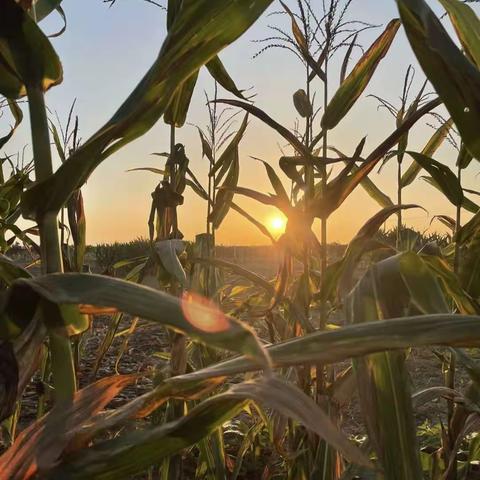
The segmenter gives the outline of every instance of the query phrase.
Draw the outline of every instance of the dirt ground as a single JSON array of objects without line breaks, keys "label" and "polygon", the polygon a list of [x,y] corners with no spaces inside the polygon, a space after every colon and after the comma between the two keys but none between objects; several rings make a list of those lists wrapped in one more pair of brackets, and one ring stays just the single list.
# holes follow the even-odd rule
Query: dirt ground
[{"label": "dirt ground", "polygon": [[[137,373],[146,374],[136,384],[126,389],[112,401],[108,408],[116,408],[151,389],[152,385],[149,374],[154,370],[165,368],[165,360],[161,358],[161,353],[168,350],[168,337],[164,328],[156,324],[140,321],[134,334],[129,337],[128,345],[118,365],[117,372],[122,374]],[[443,385],[441,362],[430,349],[414,349],[409,354],[408,365],[412,381],[412,391],[418,391],[430,387]],[[94,380],[92,373],[98,349],[107,332],[111,318],[103,316],[95,318],[91,332],[86,335],[82,350],[82,360],[79,375],[80,386],[84,386]],[[365,430],[357,398],[355,394],[343,411],[343,429],[351,435],[360,436],[365,435]],[[20,424],[20,430],[35,418],[37,399],[38,379],[34,379],[24,394]],[[438,423],[440,418],[444,422],[445,400],[439,399],[419,408],[416,412],[418,426],[428,421],[432,425]],[[97,374],[96,379],[111,375],[115,372],[115,365],[125,337],[117,336],[104,359]],[[462,391],[468,380],[467,374],[460,369],[457,378],[457,390]],[[256,268],[259,274],[272,275],[275,269],[272,265],[262,265],[257,263]],[[131,319],[125,318],[119,328],[120,332],[130,327]]]}]

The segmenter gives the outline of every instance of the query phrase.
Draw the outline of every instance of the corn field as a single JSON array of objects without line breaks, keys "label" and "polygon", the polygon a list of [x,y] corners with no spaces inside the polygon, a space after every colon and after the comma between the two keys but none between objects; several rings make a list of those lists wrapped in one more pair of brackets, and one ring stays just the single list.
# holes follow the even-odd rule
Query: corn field
[{"label": "corn field", "polygon": [[[0,154],[28,116],[32,157],[3,155],[0,173],[0,480],[57,479],[354,480],[461,480],[480,479],[480,207],[475,200],[480,193],[465,187],[464,177],[480,158],[480,20],[472,0],[382,0],[394,4],[399,16],[381,26],[348,16],[354,0],[139,0],[136,8],[162,9],[167,32],[154,63],[109,120],[89,138],[83,138],[74,102],[63,121],[47,107],[46,92],[63,84],[63,65],[53,46],[70,26],[61,0],[0,0],[0,128]],[[99,166],[161,122],[170,140],[165,152],[155,153],[151,164],[124,173],[148,172],[156,181],[154,192],[144,192],[151,209],[145,215],[148,239],[132,231],[132,243],[94,247],[100,273],[92,273],[84,199],[86,183]],[[291,94],[294,126],[283,124],[259,106],[255,94],[238,87],[219,55],[266,15],[272,30],[257,42],[260,59],[276,49],[298,61],[301,88]],[[371,94],[369,102],[393,116],[390,134],[372,148],[361,124],[350,129],[356,148],[338,144],[335,130],[366,97],[370,81],[381,71],[401,33],[407,36],[412,59],[420,68],[407,67],[397,101]],[[279,269],[272,278],[221,254],[217,233],[228,215],[239,214],[271,244]],[[242,141],[247,131],[262,123],[282,139],[282,154],[277,163],[255,158],[270,186],[268,193],[240,183]],[[335,259],[328,254],[331,219],[355,190],[363,189],[378,209]],[[456,213],[433,218],[445,233],[424,235],[406,227],[405,211],[424,209],[423,199],[405,204],[405,190],[417,182],[440,193]],[[193,126],[188,122],[192,96],[204,66],[213,88],[205,97],[206,125],[194,125],[203,158],[192,160],[178,133]],[[144,353],[157,361],[128,373],[118,373],[142,326],[161,333],[164,350]],[[184,192],[192,190],[205,207],[204,228],[192,239],[185,238],[179,212],[188,208]],[[412,358],[420,351],[435,357],[436,383],[417,389],[412,378]],[[243,204],[245,198],[278,211],[277,235]],[[395,162],[395,192],[385,192],[379,186],[386,162]],[[435,127],[419,148],[411,146],[414,127],[428,121]],[[455,169],[435,159],[445,142],[453,146]],[[43,19],[58,15],[64,26],[52,36],[44,32]],[[104,324],[87,372],[85,347]],[[345,417],[355,403],[359,428],[354,434]],[[435,420],[420,424],[417,413],[435,408]],[[205,179],[195,171],[200,161],[209,165]],[[103,0],[98,8],[118,8],[116,0]],[[365,46],[362,35],[375,32],[376,40]],[[29,258],[22,264],[14,254],[20,248]],[[385,230],[385,223],[397,219],[395,229]],[[413,76],[422,77],[417,91]]]}]

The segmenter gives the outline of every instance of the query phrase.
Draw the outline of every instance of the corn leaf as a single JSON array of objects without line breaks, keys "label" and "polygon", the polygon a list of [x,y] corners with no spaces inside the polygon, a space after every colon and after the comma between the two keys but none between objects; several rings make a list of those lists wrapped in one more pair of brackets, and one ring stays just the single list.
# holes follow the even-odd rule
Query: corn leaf
[{"label": "corn leaf", "polygon": [[455,174],[446,166],[424,154],[413,152],[407,152],[415,161],[417,163],[430,174],[439,187],[440,191],[444,194],[453,205],[460,206],[463,204],[464,200],[463,190],[459,181]]},{"label": "corn leaf", "polygon": [[61,63],[50,42],[30,16],[13,0],[6,0],[0,3],[0,94],[12,100],[26,95],[27,86],[41,87],[44,91],[62,82],[63,74]]},{"label": "corn leaf", "polygon": [[[271,3],[273,0],[253,0],[246,4],[237,0],[185,0],[182,5],[182,9],[169,32],[156,61],[132,93],[109,122],[72,154],[51,178],[34,186],[23,195],[23,214],[28,218],[34,218],[47,212],[58,212],[73,192],[82,186],[96,167],[104,160],[118,149],[147,132],[164,113],[177,87],[217,54],[221,50],[234,41],[249,28]],[[193,30],[196,34],[190,35]]]},{"label": "corn leaf", "polygon": [[[420,154],[422,154],[428,157],[432,157],[447,137],[453,124],[452,120],[449,119],[435,132]],[[411,184],[415,179],[421,170],[422,169],[421,165],[414,161],[402,176],[400,184],[403,188]]]},{"label": "corn leaf", "polygon": [[[65,305],[82,305],[109,308],[160,323],[189,335],[210,345],[251,355],[262,362],[266,361],[265,354],[253,332],[240,322],[225,316],[222,313],[186,299],[179,299],[153,289],[117,279],[97,275],[77,274],[55,274],[28,280],[18,280],[13,288],[27,293],[30,291],[54,304]],[[18,299],[12,292],[7,307],[11,312],[18,308]]]},{"label": "corn leaf", "polygon": [[229,212],[234,195],[233,189],[237,187],[239,176],[239,162],[238,145],[233,153],[234,158],[224,182],[216,197],[214,206],[210,215],[209,219],[212,223],[214,228],[218,229],[228,213]]},{"label": "corn leaf", "polygon": [[0,468],[5,478],[28,478],[35,475],[40,471],[49,471],[57,462],[61,454],[65,450],[72,438],[78,425],[86,423],[89,419],[102,409],[122,390],[137,378],[133,375],[128,376],[113,376],[101,380],[76,393],[72,404],[67,407],[63,404],[58,404],[45,416],[24,430],[17,438],[13,446],[0,457]]},{"label": "corn leaf", "polygon": [[40,22],[54,11],[58,9],[63,0],[32,0],[32,6],[28,10],[28,11],[32,17],[36,22]]},{"label": "corn leaf", "polygon": [[325,438],[349,458],[363,465],[369,465],[368,461],[361,452],[348,441],[333,425],[327,415],[321,411],[316,403],[295,387],[273,377],[252,382],[238,384],[225,393],[211,398],[199,404],[185,417],[156,428],[128,434],[121,438],[103,442],[86,451],[71,457],[62,465],[52,472],[51,478],[106,478],[127,477],[143,470],[152,464],[189,446],[210,435],[213,431],[242,410],[249,399],[262,403],[302,423],[308,428]]},{"label": "corn leaf", "polygon": [[346,115],[366,88],[380,62],[387,53],[393,41],[400,26],[399,20],[392,20],[388,25],[383,33],[365,53],[345,80],[330,101],[323,116],[321,125],[323,129],[329,130],[334,128]]},{"label": "corn leaf", "polygon": [[468,57],[480,68],[480,44],[479,40],[480,30],[480,21],[472,8],[464,3],[457,0],[438,0],[446,10],[464,49]]},{"label": "corn leaf", "polygon": [[[410,382],[405,365],[405,354],[401,352],[387,352],[364,357],[353,361],[358,381],[359,393],[370,439],[377,453],[387,478],[422,480],[423,477],[416,436],[416,429],[411,400]],[[422,313],[432,313],[447,312],[448,308],[438,282],[418,256],[411,251],[376,264],[353,290],[348,305],[347,315],[351,322],[360,323],[380,318],[386,319],[398,316],[413,309]]]},{"label": "corn leaf", "polygon": [[373,238],[390,216],[400,211],[415,208],[422,208],[416,205],[403,205],[401,206],[393,206],[385,208],[379,212],[366,222],[349,244],[342,259],[329,266],[325,279],[322,283],[322,287],[319,296],[326,299],[330,298],[335,290],[347,295],[352,287],[351,281],[354,269],[365,252],[387,247],[379,243],[372,243]]},{"label": "corn leaf", "polygon": [[461,51],[450,37],[444,27],[424,0],[397,0],[401,18],[411,46],[422,68],[444,103],[452,118],[464,142],[472,155],[476,158],[480,157],[480,138],[476,127],[480,122],[480,71]]},{"label": "corn leaf", "polygon": [[8,100],[8,105],[12,115],[14,119],[14,124],[11,128],[9,133],[3,137],[0,138],[0,149],[4,147],[9,140],[10,140],[23,119],[23,113],[17,103],[13,100]]}]

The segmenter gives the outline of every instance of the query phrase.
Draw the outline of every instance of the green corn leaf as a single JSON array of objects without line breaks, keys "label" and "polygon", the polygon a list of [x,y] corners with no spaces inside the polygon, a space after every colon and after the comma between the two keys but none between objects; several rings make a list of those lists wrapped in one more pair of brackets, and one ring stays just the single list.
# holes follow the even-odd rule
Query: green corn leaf
[{"label": "green corn leaf", "polygon": [[0,138],[0,149],[4,147],[9,140],[10,140],[23,119],[23,113],[21,109],[18,105],[14,100],[8,100],[8,105],[12,115],[14,119],[14,124],[11,128],[9,133],[5,136]]},{"label": "green corn leaf", "polygon": [[22,207],[25,217],[32,218],[43,215],[47,212],[58,212],[73,192],[82,186],[96,167],[109,156],[123,146],[147,132],[164,113],[177,87],[217,54],[221,50],[234,41],[250,27],[272,2],[272,0],[252,0],[247,5],[237,0],[187,0],[182,3],[182,9],[169,32],[156,61],[132,93],[109,122],[72,154],[51,178],[34,186],[24,194]]},{"label": "green corn leaf", "polygon": [[462,287],[459,278],[453,271],[448,262],[438,256],[428,255],[422,255],[422,259],[425,264],[438,278],[447,294],[454,300],[459,312],[463,314],[468,314],[472,315],[478,313],[478,307],[476,303]]},{"label": "green corn leaf", "polygon": [[305,158],[309,159],[311,155],[309,151],[297,137],[287,128],[280,124],[272,118],[265,112],[259,108],[249,103],[243,102],[236,100],[231,100],[219,99],[217,102],[244,109],[246,111],[262,121],[280,134],[284,139],[288,141],[293,148]]},{"label": "green corn leaf", "polygon": [[467,168],[470,164],[473,159],[472,155],[470,153],[463,143],[462,143],[457,159],[457,166],[462,170]]},{"label": "green corn leaf", "polygon": [[257,220],[246,211],[240,207],[232,201],[231,208],[242,216],[255,226],[262,234],[266,236],[275,244],[275,239],[270,232],[265,226],[264,224]]},{"label": "green corn leaf", "polygon": [[164,120],[166,124],[179,128],[185,124],[188,112],[195,87],[196,86],[199,72],[197,71],[186,80],[183,83],[176,91],[164,115]]},{"label": "green corn leaf", "polygon": [[228,213],[229,212],[234,195],[233,189],[237,187],[239,176],[239,162],[238,145],[236,150],[234,152],[234,158],[224,182],[216,197],[214,206],[210,215],[209,219],[212,223],[214,228],[218,229]]},{"label": "green corn leaf", "polygon": [[362,465],[371,465],[364,455],[338,431],[329,418],[313,401],[297,388],[278,379],[272,378],[238,384],[225,393],[211,398],[199,404],[183,418],[159,427],[141,432],[134,432],[118,439],[104,442],[69,459],[52,472],[51,478],[59,477],[72,479],[91,478],[112,478],[125,477],[141,471],[152,464],[189,446],[208,436],[224,423],[239,413],[250,399],[270,407],[286,416],[298,421],[328,441],[348,458]]},{"label": "green corn leaf", "polygon": [[0,254],[0,277],[3,282],[10,286],[16,280],[20,278],[32,278],[32,275],[25,269],[19,266],[12,260],[6,256]]},{"label": "green corn leaf", "polygon": [[181,284],[183,288],[186,288],[187,282],[187,278],[186,273],[179,259],[179,255],[185,251],[186,245],[182,240],[174,239],[164,240],[156,241],[154,245],[154,249],[158,256],[163,266],[167,272]]},{"label": "green corn leaf", "polygon": [[210,61],[206,64],[206,68],[214,79],[226,90],[230,92],[239,98],[244,99],[243,91],[238,89],[234,81],[228,73],[223,64],[218,56],[216,56]]},{"label": "green corn leaf", "polygon": [[[136,379],[136,375],[124,375],[108,377],[90,385],[76,394],[71,405],[58,404],[45,416],[21,432],[13,446],[0,458],[0,466],[2,473],[7,478],[23,478],[37,474],[39,470],[44,471],[50,471],[75,435],[77,426],[84,424],[93,416],[103,409],[115,396]],[[24,449],[25,442],[29,442],[32,448]],[[34,448],[35,454],[31,454]]]},{"label": "green corn leaf", "polygon": [[289,197],[280,179],[275,171],[271,166],[271,165],[260,159],[256,159],[261,162],[262,162],[265,168],[271,184],[274,190],[276,195],[285,203],[289,203]]},{"label": "green corn leaf", "polygon": [[[376,451],[385,473],[386,478],[422,480],[423,476],[420,465],[419,452],[416,436],[416,429],[411,400],[410,382],[405,365],[405,354],[401,352],[387,352],[364,357],[354,360],[354,365],[357,376],[361,403],[366,419],[370,440]],[[447,312],[448,308],[437,280],[418,256],[411,251],[376,264],[353,290],[348,305],[347,316],[351,322],[360,323],[382,318],[387,319],[401,315],[413,308],[425,314],[430,313]]]},{"label": "green corn leaf", "polygon": [[480,71],[461,51],[450,37],[444,27],[424,0],[397,0],[401,18],[411,46],[422,68],[444,103],[452,118],[463,140],[473,157],[480,157],[480,138],[476,127],[480,122]]},{"label": "green corn leaf", "polygon": [[440,190],[454,206],[460,206],[463,204],[464,200],[463,190],[459,181],[455,174],[446,166],[424,154],[413,152],[407,152],[415,161],[418,164],[429,173],[438,185]]},{"label": "green corn leaf", "polygon": [[212,168],[210,175],[215,177],[215,186],[218,186],[226,174],[231,169],[232,165],[238,158],[239,145],[244,135],[248,125],[248,113],[244,118],[240,127],[230,142],[224,150]]},{"label": "green corn leaf", "polygon": [[40,22],[54,11],[57,10],[62,2],[62,0],[32,0],[32,7],[28,11],[29,13],[36,22]]},{"label": "green corn leaf", "polygon": [[324,299],[331,298],[334,291],[339,291],[344,294],[347,294],[353,286],[351,283],[354,269],[366,251],[373,251],[379,249],[386,248],[386,246],[377,242],[372,242],[374,237],[382,226],[388,219],[392,215],[400,211],[415,208],[422,208],[416,205],[404,205],[400,206],[393,206],[385,208],[368,220],[349,244],[342,259],[328,267],[327,273],[320,292],[319,297]]},{"label": "green corn leaf", "polygon": [[13,0],[5,0],[0,5],[0,93],[11,100],[25,96],[27,87],[40,87],[45,91],[61,82],[63,78],[63,73],[60,61],[51,44],[32,18]]},{"label": "green corn leaf", "polygon": [[[365,177],[361,180],[360,184],[370,197],[374,200],[383,208],[393,207],[394,204],[390,197],[381,191],[369,177]],[[332,148],[340,157],[345,159],[345,163],[347,166],[348,162],[347,156],[335,148]],[[354,165],[351,170],[352,174],[357,174],[360,167]]]},{"label": "green corn leaf", "polygon": [[327,215],[333,211],[332,207],[340,205],[361,183],[371,172],[375,167],[394,146],[398,144],[403,135],[420,119],[435,108],[441,103],[437,98],[427,103],[408,118],[390,135],[368,155],[359,167],[355,168],[352,161],[349,165],[350,172],[347,177],[340,178],[332,192],[332,196],[331,200],[324,202],[320,201],[312,205],[316,215]]},{"label": "green corn leaf", "polygon": [[216,258],[196,258],[192,260],[194,263],[198,263],[215,266],[213,267],[220,268],[228,270],[248,280],[257,286],[264,289],[268,293],[273,295],[275,292],[274,286],[271,283],[261,276],[237,264],[229,262],[228,261]]},{"label": "green corn leaf", "polygon": [[[199,71],[198,69],[177,89],[164,116],[165,123],[178,128],[182,127],[185,123],[193,94],[198,79]],[[205,65],[216,81],[225,88],[241,98],[244,98],[242,94],[237,88],[233,80],[229,75],[217,55]],[[167,15],[167,33],[171,30],[174,25],[175,20],[181,13],[183,6],[182,2],[177,0],[170,0],[168,4]]]},{"label": "green corn leaf", "polygon": [[388,25],[383,33],[365,53],[345,80],[330,101],[326,109],[322,119],[322,129],[327,130],[333,129],[346,115],[350,110],[368,85],[380,62],[388,52],[393,41],[400,26],[399,20],[392,20]]},{"label": "green corn leaf", "polygon": [[[428,157],[432,157],[447,137],[451,128],[452,128],[453,123],[451,119],[449,119],[435,132],[421,153]],[[400,184],[402,188],[406,187],[412,183],[422,169],[421,165],[414,161],[402,176]]]},{"label": "green corn leaf", "polygon": [[439,0],[439,1],[448,13],[456,32],[467,55],[480,68],[480,44],[479,40],[480,30],[480,22],[477,16],[471,7],[458,0]]},{"label": "green corn leaf", "polygon": [[[267,359],[255,336],[245,325],[216,311],[187,299],[179,299],[153,289],[117,279],[97,275],[75,274],[54,274],[30,280],[18,280],[13,288],[25,292],[29,291],[53,303],[61,305],[92,305],[96,307],[111,308],[142,318],[161,323],[171,328],[179,330],[210,345],[248,354],[263,362]],[[7,305],[9,310],[18,309],[18,298],[12,295]]]}]

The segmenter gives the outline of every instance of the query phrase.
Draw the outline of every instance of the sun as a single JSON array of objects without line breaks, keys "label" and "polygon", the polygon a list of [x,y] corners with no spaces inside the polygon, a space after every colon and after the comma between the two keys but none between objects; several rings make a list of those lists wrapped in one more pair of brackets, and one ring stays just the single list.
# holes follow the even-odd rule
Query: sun
[{"label": "sun", "polygon": [[273,233],[282,233],[285,231],[286,225],[287,222],[285,217],[279,215],[275,215],[270,218],[268,222],[268,225],[270,229]]}]

